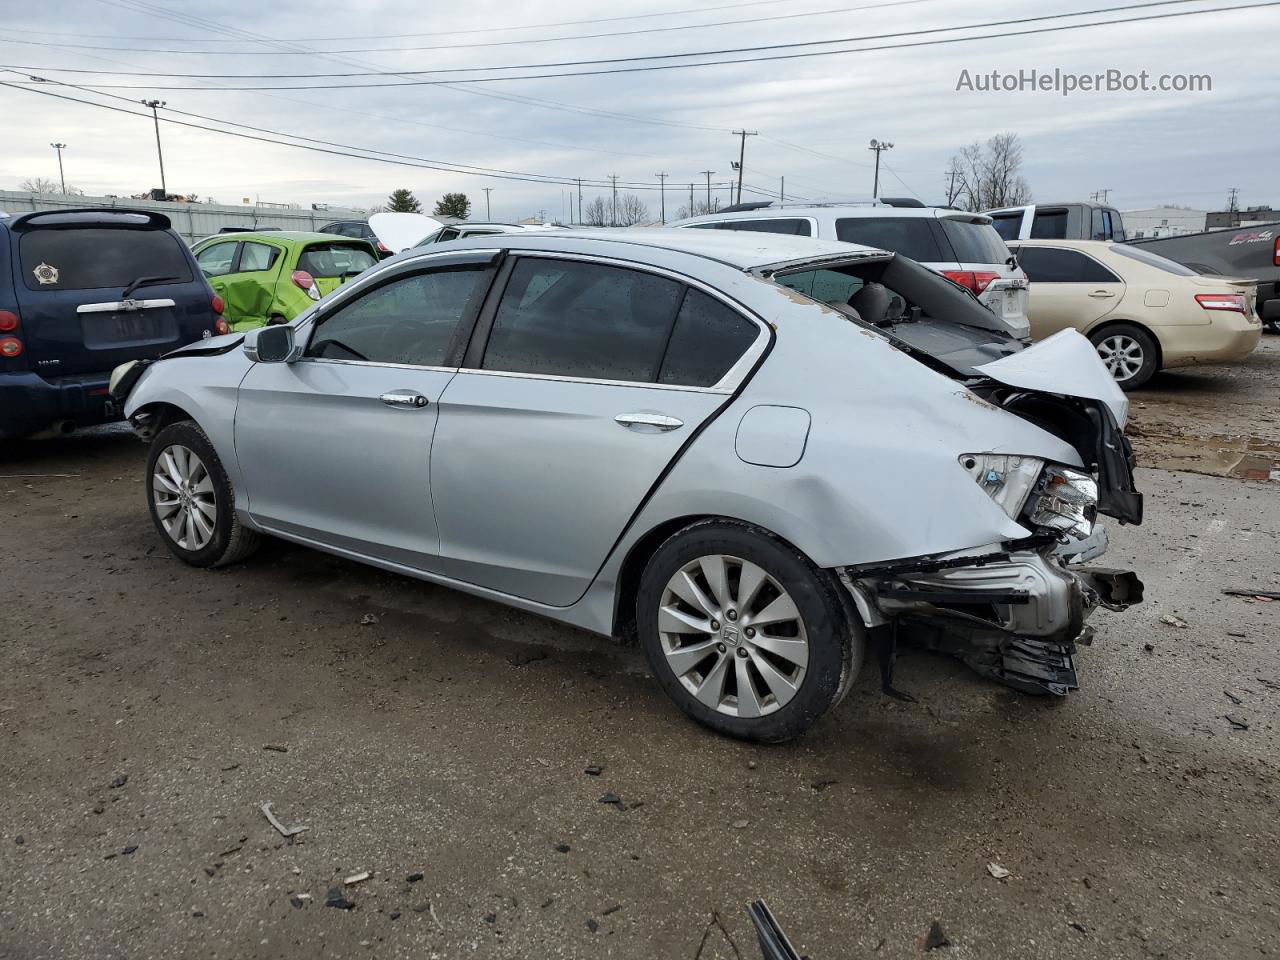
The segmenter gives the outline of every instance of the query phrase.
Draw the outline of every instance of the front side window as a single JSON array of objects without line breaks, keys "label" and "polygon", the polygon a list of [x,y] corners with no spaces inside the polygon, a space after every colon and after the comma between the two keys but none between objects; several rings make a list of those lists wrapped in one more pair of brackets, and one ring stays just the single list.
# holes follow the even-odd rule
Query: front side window
[{"label": "front side window", "polygon": [[1120,282],[1119,278],[1093,259],[1077,251],[1057,248],[1023,246],[1018,256],[1019,264],[1033,283],[1115,283]]},{"label": "front side window", "polygon": [[197,262],[204,274],[209,277],[216,277],[230,273],[234,259],[237,243],[233,242],[212,244],[201,251],[196,257]]},{"label": "front side window", "polygon": [[172,278],[174,282],[191,282],[192,274],[185,248],[176,235],[166,230],[86,227],[73,229],[37,229],[22,233],[19,246],[24,283],[29,290],[53,291],[79,289],[122,288],[142,277]]},{"label": "front side window", "polygon": [[340,244],[321,244],[308,245],[299,258],[297,269],[305,271],[315,278],[337,278],[351,276],[359,273],[378,262],[371,252],[364,247]]},{"label": "front side window", "polygon": [[837,238],[841,241],[892,251],[919,262],[938,262],[944,259],[928,219],[920,217],[867,217],[863,218],[841,218],[836,221]]},{"label": "front side window", "polygon": [[486,369],[589,379],[653,382],[657,376],[683,288],[673,280],[625,268],[564,260],[524,258],[515,265],[494,319],[482,366]]},{"label": "front side window", "polygon": [[243,243],[238,272],[252,272],[269,270],[275,262],[280,250],[270,245],[249,241]]},{"label": "front side window", "polygon": [[706,387],[717,384],[761,334],[759,327],[720,301],[692,287],[687,293],[679,311],[661,367],[659,383]]},{"label": "front side window", "polygon": [[454,366],[455,340],[461,336],[460,326],[469,309],[483,292],[483,280],[489,275],[482,268],[441,270],[402,278],[375,289],[321,320],[307,348],[306,355],[315,358],[391,363],[421,366]]}]

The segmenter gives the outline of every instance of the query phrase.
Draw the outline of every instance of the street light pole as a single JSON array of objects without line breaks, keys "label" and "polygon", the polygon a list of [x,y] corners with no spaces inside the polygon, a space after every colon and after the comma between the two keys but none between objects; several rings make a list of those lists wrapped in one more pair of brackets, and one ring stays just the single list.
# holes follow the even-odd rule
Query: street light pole
[{"label": "street light pole", "polygon": [[152,109],[155,128],[156,139],[161,181],[161,190],[166,200],[168,196],[163,164],[163,159],[158,121],[158,108],[165,106],[167,102],[156,99],[139,101]]},{"label": "street light pole", "polygon": [[62,195],[66,195],[65,179],[63,169],[62,154],[62,150],[68,146],[64,143],[51,143],[50,145],[57,151],[59,167],[61,190]]},{"label": "street light pole", "polygon": [[665,179],[670,175],[666,172],[661,172],[654,175],[660,180],[660,199],[661,209],[660,222],[665,225]]},{"label": "street light pole", "polygon": [[868,149],[875,152],[875,169],[873,185],[873,199],[878,199],[879,168],[880,164],[880,156],[881,152],[892,149],[895,145],[891,142],[883,141],[879,141],[873,138],[870,142]]}]

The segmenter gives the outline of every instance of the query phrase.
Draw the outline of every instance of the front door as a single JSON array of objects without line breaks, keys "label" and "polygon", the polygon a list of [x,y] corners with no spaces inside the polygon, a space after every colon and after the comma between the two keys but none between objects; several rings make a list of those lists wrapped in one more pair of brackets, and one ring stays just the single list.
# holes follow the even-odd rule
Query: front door
[{"label": "front door", "polygon": [[732,376],[741,376],[740,358],[766,336],[761,326],[712,296],[668,277],[599,262],[531,257],[516,260],[499,303],[481,322],[467,364],[445,389],[433,448],[431,484],[440,529],[443,566],[449,577],[554,606],[569,606],[582,596],[629,521],[671,461],[705,421],[727,402]]},{"label": "front door", "polygon": [[432,507],[429,478],[430,453],[440,397],[456,370],[461,348],[491,276],[487,263],[492,254],[472,254],[437,259],[430,267],[403,272],[318,316],[313,329],[299,332],[307,341],[303,358],[291,363],[256,363],[241,383],[235,421],[235,444],[252,517],[266,529],[416,569],[438,572],[439,537]]},{"label": "front door", "polygon": [[1030,280],[1028,312],[1033,340],[1043,339],[1063,329],[1071,328],[1083,331],[1116,308],[1123,296],[1126,287],[1122,280],[1097,260],[1078,250],[1066,248],[1024,245],[1015,248],[1018,261]]}]

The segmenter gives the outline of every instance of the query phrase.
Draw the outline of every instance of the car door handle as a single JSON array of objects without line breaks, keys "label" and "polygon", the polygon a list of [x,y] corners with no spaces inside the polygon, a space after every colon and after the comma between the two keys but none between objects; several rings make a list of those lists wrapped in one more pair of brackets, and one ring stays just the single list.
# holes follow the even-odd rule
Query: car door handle
[{"label": "car door handle", "polygon": [[657,414],[636,412],[620,414],[615,417],[616,422],[627,428],[650,427],[662,432],[673,430],[684,426],[683,421],[673,417]]},{"label": "car door handle", "polygon": [[429,402],[427,397],[412,391],[392,391],[381,395],[379,399],[385,404],[396,408],[413,409],[420,409],[426,407]]},{"label": "car door handle", "polygon": [[1088,296],[1095,299],[1107,299],[1116,296],[1113,292],[1102,290],[1096,290],[1089,293]]}]

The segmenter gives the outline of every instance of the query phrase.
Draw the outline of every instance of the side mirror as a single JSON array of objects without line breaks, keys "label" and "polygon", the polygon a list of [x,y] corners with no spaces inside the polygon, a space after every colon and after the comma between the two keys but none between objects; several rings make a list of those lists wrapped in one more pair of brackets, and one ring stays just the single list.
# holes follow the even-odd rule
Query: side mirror
[{"label": "side mirror", "polygon": [[288,325],[265,326],[249,331],[246,335],[243,347],[246,356],[254,362],[269,363],[290,363],[298,358],[299,351],[295,342],[293,326]]}]

